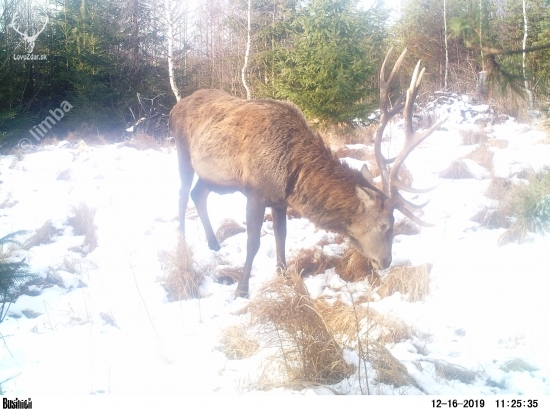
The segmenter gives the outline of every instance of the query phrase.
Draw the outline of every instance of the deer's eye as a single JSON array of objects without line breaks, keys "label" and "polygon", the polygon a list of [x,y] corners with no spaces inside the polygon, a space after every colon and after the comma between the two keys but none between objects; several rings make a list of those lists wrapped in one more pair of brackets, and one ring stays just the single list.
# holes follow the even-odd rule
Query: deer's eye
[{"label": "deer's eye", "polygon": [[387,230],[388,226],[388,225],[383,223],[383,224],[380,225],[381,230],[383,231]]}]

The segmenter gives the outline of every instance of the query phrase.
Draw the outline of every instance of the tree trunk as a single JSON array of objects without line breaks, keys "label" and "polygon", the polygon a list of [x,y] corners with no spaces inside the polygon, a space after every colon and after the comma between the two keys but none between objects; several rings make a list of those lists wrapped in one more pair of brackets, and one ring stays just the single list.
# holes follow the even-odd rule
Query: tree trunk
[{"label": "tree trunk", "polygon": [[523,48],[522,68],[523,70],[524,86],[525,90],[528,96],[528,109],[531,110],[533,109],[533,97],[532,93],[529,88],[529,86],[526,75],[526,52],[528,32],[528,26],[527,15],[526,8],[527,10],[526,0],[522,0],[523,8],[524,32],[522,48]]},{"label": "tree trunk", "polygon": [[248,66],[248,60],[250,51],[251,39],[251,34],[250,36],[251,28],[251,0],[248,0],[248,6],[247,19],[248,23],[247,30],[247,42],[245,55],[244,64],[242,68],[241,74],[243,85],[246,90],[247,100],[251,100],[251,94],[250,89],[247,83],[246,77],[246,73]]},{"label": "tree trunk", "polygon": [[444,13],[444,26],[445,48],[445,65],[444,84],[444,88],[447,89],[448,71],[448,67],[449,57],[448,50],[447,29],[447,18],[446,13],[447,15],[446,4],[446,0],[443,1]]},{"label": "tree trunk", "polygon": [[172,17],[171,9],[169,4],[169,0],[165,0],[165,15],[167,27],[168,47],[168,64],[169,78],[171,89],[175,96],[177,101],[181,101],[181,95],[179,90],[176,84],[174,70],[173,56],[174,38],[174,25],[175,23]]}]

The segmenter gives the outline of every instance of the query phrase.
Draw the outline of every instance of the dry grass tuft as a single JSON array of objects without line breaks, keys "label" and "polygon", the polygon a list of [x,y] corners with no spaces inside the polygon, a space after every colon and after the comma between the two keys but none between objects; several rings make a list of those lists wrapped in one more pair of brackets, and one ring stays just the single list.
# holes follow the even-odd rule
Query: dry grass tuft
[{"label": "dry grass tuft", "polygon": [[145,134],[141,133],[137,134],[131,139],[125,142],[124,145],[130,147],[134,148],[141,151],[151,149],[159,151],[161,150],[161,146],[158,142],[153,136]]},{"label": "dry grass tuft", "polygon": [[312,248],[299,250],[289,264],[289,269],[298,273],[303,277],[311,275],[320,274],[324,273],[328,268],[333,268],[339,264],[341,260],[341,257],[333,255],[334,256],[329,256],[323,253],[322,246],[319,244]]},{"label": "dry grass tuft", "polygon": [[423,301],[430,291],[429,286],[430,278],[429,280],[432,264],[423,264],[418,266],[410,266],[410,265],[391,267],[386,276],[381,280],[381,284],[377,292],[383,298],[392,295],[399,291],[403,297],[409,302]]},{"label": "dry grass tuft", "polygon": [[74,257],[64,257],[62,269],[72,274],[82,275],[87,273],[89,269],[97,269],[97,265],[94,263],[86,259]]},{"label": "dry grass tuft", "polygon": [[483,127],[481,126],[476,130],[471,128],[458,130],[462,140],[462,145],[470,145],[482,143],[487,141],[487,135]]},{"label": "dry grass tuft", "polygon": [[396,387],[396,388],[404,386],[417,386],[416,382],[408,373],[406,367],[393,356],[383,345],[378,342],[373,342],[372,356],[370,357],[372,365],[376,369],[377,375],[376,381],[382,383]]},{"label": "dry grass tuft", "polygon": [[401,182],[407,186],[412,186],[413,181],[413,177],[411,172],[410,171],[405,165],[406,164],[402,164],[398,172],[398,177]]},{"label": "dry grass tuft", "polygon": [[335,272],[344,280],[350,282],[355,282],[364,279],[368,277],[371,284],[373,284],[379,277],[374,270],[371,261],[360,253],[354,248],[350,247],[343,255],[341,261],[335,268]]},{"label": "dry grass tuft", "polygon": [[195,268],[192,251],[187,245],[184,237],[179,234],[178,241],[178,245],[174,251],[162,253],[161,258],[164,262],[164,275],[161,279],[161,283],[165,290],[170,301],[185,300],[200,297],[200,286],[204,279],[204,274]]},{"label": "dry grass tuft", "polygon": [[218,266],[216,269],[217,273],[218,273],[214,280],[218,283],[229,285],[231,285],[239,281],[242,277],[244,269],[243,267]]},{"label": "dry grass tuft", "polygon": [[384,345],[392,343],[401,342],[411,338],[414,330],[403,322],[394,318],[384,315],[368,307],[354,303],[350,305],[344,304],[341,300],[331,303],[322,299],[314,301],[316,309],[336,340],[343,346],[358,351],[361,359],[370,362],[377,371],[377,381],[397,387],[416,385],[415,381],[409,376],[405,367],[391,355]]},{"label": "dry grass tuft", "polygon": [[478,163],[479,165],[483,166],[486,170],[491,171],[493,170],[493,157],[494,153],[490,150],[486,144],[480,144],[477,148],[470,153],[463,157],[466,158],[471,159]]},{"label": "dry grass tuft", "polygon": [[502,208],[489,208],[484,206],[481,210],[474,215],[471,219],[473,221],[480,224],[482,227],[486,227],[490,229],[505,228],[509,228],[511,223],[505,212]]},{"label": "dry grass tuft", "polygon": [[465,179],[474,178],[474,176],[465,163],[460,160],[454,160],[448,168],[440,172],[439,175],[441,178],[450,179]]},{"label": "dry grass tuft", "polygon": [[42,227],[37,230],[35,234],[25,241],[23,245],[23,249],[28,250],[36,246],[43,244],[48,244],[53,242],[52,237],[60,233],[61,231],[55,228],[50,220],[47,220]]},{"label": "dry grass tuft", "polygon": [[91,208],[83,202],[78,206],[73,206],[71,215],[68,219],[68,223],[73,227],[75,236],[85,236],[83,246],[89,254],[91,252],[98,246],[98,242],[96,228],[94,221],[96,210],[95,208]]},{"label": "dry grass tuft", "polygon": [[240,326],[233,325],[222,330],[220,341],[222,345],[221,351],[226,355],[228,359],[235,360],[249,358],[258,352],[259,348],[259,342],[249,334],[249,330],[243,325],[238,325]]},{"label": "dry grass tuft", "polygon": [[501,200],[505,199],[508,195],[509,190],[512,188],[512,183],[509,179],[498,177],[494,177],[489,184],[484,194],[486,197],[497,200]]},{"label": "dry grass tuft", "polygon": [[409,219],[405,218],[400,220],[396,223],[394,225],[393,233],[394,237],[398,235],[418,235],[421,231],[421,227],[416,224]]},{"label": "dry grass tuft", "polygon": [[260,290],[257,296],[249,305],[251,324],[258,327],[259,336],[267,347],[276,351],[264,374],[260,387],[265,390],[278,386],[283,386],[298,389],[315,385],[329,385],[339,382],[351,374],[356,369],[345,362],[342,349],[336,341],[315,306],[301,277],[295,272],[287,272],[286,277],[278,276]]},{"label": "dry grass tuft", "polygon": [[495,147],[499,149],[503,149],[508,147],[509,143],[509,141],[504,139],[492,139],[487,142],[487,146],[490,147]]},{"label": "dry grass tuft", "polygon": [[529,364],[525,361],[520,358],[514,358],[503,365],[500,369],[506,372],[533,372],[538,370],[537,368]]},{"label": "dry grass tuft", "polygon": [[236,222],[234,219],[229,218],[223,220],[220,225],[216,232],[216,238],[220,244],[228,238],[236,235],[240,233],[246,232],[246,228],[242,225]]},{"label": "dry grass tuft", "polygon": [[458,365],[452,364],[442,360],[436,360],[434,364],[437,376],[446,380],[458,380],[466,384],[472,383],[475,379],[477,375],[476,373]]}]

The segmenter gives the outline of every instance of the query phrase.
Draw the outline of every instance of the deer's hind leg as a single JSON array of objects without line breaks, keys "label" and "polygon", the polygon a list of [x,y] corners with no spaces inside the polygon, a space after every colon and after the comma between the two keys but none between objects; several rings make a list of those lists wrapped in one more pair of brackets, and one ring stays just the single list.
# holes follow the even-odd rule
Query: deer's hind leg
[{"label": "deer's hind leg", "polygon": [[194,170],[191,165],[190,155],[186,146],[177,139],[176,140],[177,146],[178,162],[181,185],[179,193],[179,226],[181,233],[185,235],[185,223],[186,213],[189,197],[189,195],[194,176]]},{"label": "deer's hind leg", "polygon": [[196,209],[204,228],[208,243],[209,249],[216,251],[220,250],[220,246],[213,231],[207,210],[207,199],[210,191],[202,179],[199,178],[192,191],[191,192],[191,197],[195,203]]}]

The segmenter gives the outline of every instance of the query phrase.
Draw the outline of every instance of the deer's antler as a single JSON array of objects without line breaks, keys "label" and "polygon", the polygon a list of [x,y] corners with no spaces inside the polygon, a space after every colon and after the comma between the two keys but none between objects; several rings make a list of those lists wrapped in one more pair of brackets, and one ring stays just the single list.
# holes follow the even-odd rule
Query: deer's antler
[{"label": "deer's antler", "polygon": [[[385,58],[380,73],[380,123],[375,136],[375,155],[382,181],[383,191],[390,200],[393,208],[398,210],[417,224],[424,226],[432,226],[422,221],[412,213],[411,209],[419,209],[425,206],[428,202],[420,205],[413,204],[404,198],[398,191],[401,190],[413,193],[424,193],[434,189],[416,189],[408,186],[398,180],[399,169],[410,152],[423,141],[447,119],[445,118],[438,121],[427,130],[414,132],[412,122],[412,118],[415,101],[425,69],[420,70],[420,60],[416,66],[408,90],[396,100],[392,108],[388,108],[390,102],[389,93],[391,85],[406,55],[407,49],[402,52],[395,64],[387,81],[385,79],[385,68],[393,49],[390,49]],[[405,143],[403,148],[395,158],[387,159],[382,155],[381,144],[385,127],[391,118],[402,110],[404,115]],[[387,165],[394,162],[389,171]]]}]

